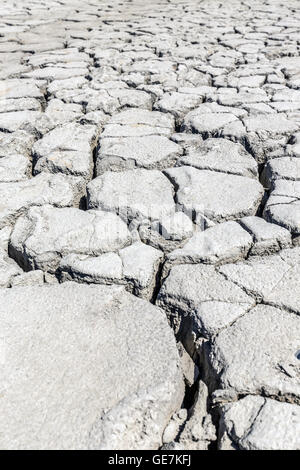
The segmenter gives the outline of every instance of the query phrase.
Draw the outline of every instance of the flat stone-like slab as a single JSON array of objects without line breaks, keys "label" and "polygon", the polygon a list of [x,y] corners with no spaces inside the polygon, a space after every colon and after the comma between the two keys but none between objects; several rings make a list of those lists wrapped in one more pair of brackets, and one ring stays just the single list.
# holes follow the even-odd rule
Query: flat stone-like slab
[{"label": "flat stone-like slab", "polygon": [[23,128],[36,120],[40,119],[42,115],[41,111],[24,110],[19,111],[2,113],[0,115],[0,129],[6,132],[13,132]]},{"label": "flat stone-like slab", "polygon": [[31,174],[32,170],[32,166],[30,160],[26,156],[20,155],[11,155],[13,156],[0,157],[0,182],[15,182],[23,180],[28,178]]},{"label": "flat stone-like slab", "polygon": [[268,223],[260,217],[248,216],[240,219],[241,226],[251,234],[253,238],[253,245],[250,251],[250,255],[258,255],[269,254],[273,252],[278,251],[291,245],[292,240],[290,232],[284,228],[274,223]]},{"label": "flat stone-like slab", "polygon": [[116,114],[109,120],[101,136],[102,138],[107,137],[121,137],[159,135],[169,136],[174,132],[175,126],[174,116],[160,112],[134,108],[136,109],[129,109]]},{"label": "flat stone-like slab", "polygon": [[279,251],[292,245],[291,235],[288,230],[275,224],[269,223],[259,217],[249,216],[239,220],[239,223],[235,221],[229,221],[212,226],[203,231],[197,230],[189,240],[185,243],[183,247],[175,249],[168,254],[166,261],[166,267],[171,264],[195,263],[222,264],[226,262],[233,262],[251,255],[266,255]]},{"label": "flat stone-like slab", "polygon": [[59,126],[45,135],[42,139],[38,141],[34,144],[32,149],[35,163],[34,168],[34,173],[37,174],[43,171],[53,173],[60,172],[69,175],[80,176],[87,180],[91,179],[93,172],[93,147],[95,144],[97,132],[95,126],[82,125],[75,123],[70,123],[63,126]]},{"label": "flat stone-like slab", "polygon": [[269,187],[273,185],[275,180],[281,179],[285,180],[298,181],[300,180],[300,158],[296,157],[283,157],[270,160],[266,165],[263,174],[264,183]]},{"label": "flat stone-like slab", "polygon": [[20,130],[10,133],[2,133],[0,140],[0,154],[1,158],[4,157],[10,157],[18,155],[21,155],[30,159],[32,146],[36,138],[35,136],[29,133],[24,130]]},{"label": "flat stone-like slab", "polygon": [[28,110],[31,111],[39,111],[41,110],[41,106],[40,102],[36,99],[32,98],[18,98],[16,99],[0,99],[0,113]]},{"label": "flat stone-like slab", "polygon": [[300,236],[300,181],[295,181],[280,179],[274,182],[273,189],[268,199],[264,209],[263,215],[266,220],[277,224],[287,229],[295,236]]},{"label": "flat stone-like slab", "polygon": [[256,302],[239,287],[216,271],[213,266],[200,265],[181,265],[172,267],[171,271],[162,286],[157,299],[157,305],[161,306],[167,313],[179,340],[183,342],[186,348],[193,352],[193,334],[196,338],[200,336],[210,338],[216,334],[225,327],[228,326],[240,316],[246,313]]},{"label": "flat stone-like slab", "polygon": [[247,114],[245,110],[227,106],[221,106],[214,102],[212,103],[206,103],[202,104],[197,108],[187,114],[184,119],[182,127],[186,132],[200,133],[204,138],[222,136],[227,126],[233,123],[240,123],[239,118]]},{"label": "flat stone-like slab", "polygon": [[249,177],[258,177],[257,164],[255,160],[240,144],[232,142],[226,139],[216,139],[212,138],[204,141],[203,143],[193,147],[188,151],[186,155],[179,159],[178,163],[182,165],[191,166],[195,168],[206,170],[211,170],[224,173]]},{"label": "flat stone-like slab", "polygon": [[120,287],[88,286],[71,283],[55,286],[17,287],[13,289],[2,289],[0,293],[1,365],[2,389],[0,407],[2,417],[0,447],[7,449],[157,449],[162,443],[162,434],[172,414],[180,407],[183,396],[183,382],[179,366],[179,360],[173,334],[161,310],[127,293]]},{"label": "flat stone-like slab", "polygon": [[40,89],[37,85],[33,80],[15,79],[0,80],[0,89],[2,99],[32,98],[42,98],[43,95]]},{"label": "flat stone-like slab", "polygon": [[151,224],[147,223],[143,224],[139,227],[139,235],[144,242],[167,253],[172,251],[185,244],[188,239],[194,234],[195,226],[192,221],[187,215],[180,211],[179,211],[161,218],[159,221],[155,221]]},{"label": "flat stone-like slab", "polygon": [[131,245],[114,252],[108,252],[98,256],[92,256],[72,253],[63,257],[59,266],[59,276],[61,280],[75,280],[78,282],[101,284],[125,284],[127,290],[140,297],[150,300],[152,297],[155,289],[159,267],[163,257],[162,252],[152,247],[137,241]]},{"label": "flat stone-like slab", "polygon": [[290,134],[299,129],[296,123],[286,119],[286,118],[273,115],[271,116],[263,117],[247,118],[243,120],[246,128],[248,132],[256,132],[259,136],[264,134],[269,136],[274,137],[285,134],[285,133]]},{"label": "flat stone-like slab", "polygon": [[142,137],[110,138],[102,139],[97,157],[97,175],[101,175],[106,171],[123,171],[127,169],[139,168],[154,169],[163,169],[173,165],[182,153],[181,147],[164,136],[146,136]]},{"label": "flat stone-like slab", "polygon": [[[65,103],[61,100],[53,98],[49,103],[44,113],[39,120],[35,121],[35,129],[43,135],[52,130],[58,126],[77,120],[81,117],[84,117],[83,113],[83,109],[81,105],[72,103]],[[76,138],[76,133],[73,137]],[[70,140],[68,144],[71,144]],[[88,132],[89,128],[86,129]]]},{"label": "flat stone-like slab", "polygon": [[59,207],[63,207],[78,206],[83,195],[83,186],[81,178],[56,174],[54,175],[45,173],[24,181],[5,183],[0,183],[0,229],[8,224],[13,224],[17,218],[33,206],[41,206],[46,204],[50,204]]},{"label": "flat stone-like slab", "polygon": [[203,98],[196,94],[190,94],[177,92],[173,92],[165,95],[156,103],[156,109],[163,112],[173,114],[180,124],[182,120],[187,113],[196,107],[202,102]]},{"label": "flat stone-like slab", "polygon": [[76,208],[57,208],[47,205],[40,208],[31,208],[25,216],[19,218],[12,232],[10,240],[10,253],[27,269],[41,269],[54,273],[58,267],[62,257],[71,254],[88,255],[95,256],[120,249],[128,245],[131,241],[131,235],[125,223],[116,215],[108,212],[96,211],[82,211]]},{"label": "flat stone-like slab", "polygon": [[197,132],[206,137],[213,137],[219,135],[225,126],[235,121],[238,121],[238,119],[234,114],[228,113],[210,113],[204,114],[201,113],[197,114],[197,111],[192,111],[184,118],[184,128],[191,132]]},{"label": "flat stone-like slab", "polygon": [[243,450],[297,450],[300,446],[299,431],[300,433],[300,410],[299,406],[287,403],[283,403],[258,396],[247,396],[238,401],[222,407],[222,414],[220,426],[221,429],[220,450],[232,450],[236,448]]},{"label": "flat stone-like slab", "polygon": [[139,219],[154,220],[158,220],[164,215],[172,214],[175,210],[175,205],[173,197],[173,187],[168,178],[159,171],[155,170],[136,169],[122,172],[107,172],[90,182],[87,187],[88,207],[91,209],[96,209],[105,210],[117,213],[125,220]]},{"label": "flat stone-like slab", "polygon": [[243,229],[241,225],[234,221],[228,221],[211,227],[203,231],[197,231],[187,242],[184,246],[171,252],[167,257],[167,264],[199,263],[218,264],[230,261],[235,261],[246,256],[250,250],[253,244],[253,239],[249,233]]},{"label": "flat stone-like slab", "polygon": [[[47,433],[49,448],[89,448],[178,450],[229,449],[299,449],[300,361],[299,325],[300,305],[300,103],[299,13],[296,0],[233,1],[193,0],[142,2],[138,0],[116,0],[112,2],[53,0],[47,2],[2,0],[0,42],[0,288],[12,301],[8,310],[17,325],[8,344],[18,355],[15,380],[31,371],[46,357],[41,377],[22,388],[24,403],[1,413],[1,399],[7,388],[4,380],[0,389],[0,415],[5,424],[20,430],[25,448],[42,448]],[[179,398],[180,385],[168,392],[172,355],[157,356],[166,346],[155,325],[145,336],[143,324],[159,304],[177,341],[186,392]],[[55,293],[43,296],[50,284],[60,292],[55,308],[58,332],[50,326],[49,354],[37,354],[47,349],[46,321],[41,327],[40,343],[30,336],[50,310]],[[150,393],[142,373],[156,388],[157,379],[151,380],[154,361],[159,371],[159,392]],[[94,303],[109,326],[98,329],[93,300],[95,291],[102,292]],[[8,434],[0,428],[8,448],[13,448],[18,431]],[[90,374],[103,385],[100,407]],[[62,398],[41,409],[58,385]],[[82,348],[68,339],[78,325],[77,337],[87,339]],[[25,323],[34,303],[39,311],[27,328]],[[22,413],[35,382],[39,388],[32,393],[32,408]],[[86,312],[89,324],[73,322],[72,313],[77,318]],[[1,311],[7,315],[0,299],[0,368],[2,347]],[[66,370],[59,360],[67,350],[70,367]],[[123,289],[110,304],[104,292],[119,292]],[[126,302],[126,326],[119,327]],[[74,370],[74,382],[70,388],[68,378]],[[28,422],[36,427],[23,432]],[[54,415],[52,429],[45,427]],[[33,289],[35,294],[18,294]],[[130,361],[122,371],[122,361]],[[71,294],[65,294],[71,281]],[[34,411],[42,410],[37,420]],[[117,366],[109,367],[115,357]]]},{"label": "flat stone-like slab", "polygon": [[300,303],[299,299],[300,283],[299,277],[300,267],[300,247],[295,248],[282,250],[277,254],[269,256],[257,257],[233,264],[228,264],[220,267],[219,270],[227,279],[231,280],[250,294],[266,303],[300,314]]},{"label": "flat stone-like slab", "polygon": [[193,212],[203,215],[211,220],[219,222],[237,218],[248,215],[255,215],[263,194],[263,188],[259,182],[253,179],[235,175],[225,174],[213,171],[201,170],[188,166],[184,166],[179,168],[173,168],[165,170],[165,172],[176,187],[176,194],[177,202],[187,211]]},{"label": "flat stone-like slab", "polygon": [[299,334],[300,318],[294,313],[267,305],[257,305],[256,307],[240,318],[231,326],[221,331],[211,346],[208,346],[206,351],[209,370],[208,375],[215,387],[225,390],[230,390],[233,396],[248,394],[263,394],[268,397],[280,397],[284,400],[299,404],[300,400],[299,367],[299,360],[296,355],[299,348]]}]

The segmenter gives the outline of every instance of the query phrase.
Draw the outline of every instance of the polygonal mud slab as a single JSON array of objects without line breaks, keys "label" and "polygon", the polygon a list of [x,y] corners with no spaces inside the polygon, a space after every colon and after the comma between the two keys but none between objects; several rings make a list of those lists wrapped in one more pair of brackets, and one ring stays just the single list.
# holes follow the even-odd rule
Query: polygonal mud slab
[{"label": "polygonal mud slab", "polygon": [[207,379],[212,387],[224,390],[224,395],[230,393],[233,398],[246,394],[262,394],[268,397],[279,397],[283,400],[293,403],[300,403],[300,387],[299,380],[300,366],[297,354],[299,347],[299,335],[300,317],[293,313],[266,305],[258,305],[236,321],[233,325],[223,329],[212,343],[204,345],[204,353],[207,363]]},{"label": "polygonal mud slab", "polygon": [[171,94],[165,93],[163,96],[155,105],[155,108],[160,111],[173,114],[180,124],[182,120],[187,113],[196,107],[202,102],[203,98],[196,94],[191,94],[176,92],[169,93]]},{"label": "polygonal mud slab", "polygon": [[244,147],[238,143],[234,143],[226,139],[217,139],[211,138],[188,150],[187,154],[178,160],[178,164],[189,166],[191,166],[198,169],[209,170],[230,174],[251,177],[258,177],[257,164],[253,157],[249,153],[245,151]]},{"label": "polygonal mud slab", "polygon": [[250,233],[253,238],[253,245],[249,254],[254,255],[258,255],[269,254],[290,246],[292,241],[290,232],[284,228],[272,223],[267,223],[263,218],[252,216],[244,217],[238,221],[244,229]]},{"label": "polygonal mud slab", "polygon": [[254,154],[257,161],[262,162],[266,160],[274,152],[280,151],[280,148],[284,148],[291,136],[299,129],[299,125],[294,121],[280,115],[273,114],[268,116],[261,115],[247,118],[242,120],[245,126],[244,136],[247,141],[252,153]]},{"label": "polygonal mud slab", "polygon": [[300,180],[300,158],[296,157],[283,157],[270,160],[266,165],[263,172],[262,176],[265,186],[271,188],[273,185],[275,180],[281,179],[285,180],[298,181]]},{"label": "polygonal mud slab", "polygon": [[139,228],[139,235],[142,241],[167,253],[185,244],[188,239],[194,234],[195,226],[192,221],[187,215],[180,211],[161,218],[159,222],[147,223],[142,224]]},{"label": "polygonal mud slab", "polygon": [[15,182],[20,181],[26,179],[30,177],[32,172],[32,167],[31,162],[26,156],[20,155],[10,155],[12,156],[0,157],[0,183]]},{"label": "polygonal mud slab", "polygon": [[87,180],[91,179],[93,172],[93,147],[95,144],[97,131],[94,126],[85,125],[83,126],[77,123],[70,123],[63,126],[58,126],[53,130],[45,134],[43,138],[34,144],[32,149],[35,163],[34,168],[34,175],[44,171],[52,173],[60,172],[69,175],[80,176]]},{"label": "polygonal mud slab", "polygon": [[209,102],[200,105],[200,106],[187,114],[186,115],[183,122],[182,128],[188,132],[193,132],[200,133],[204,138],[222,136],[228,127],[233,124],[242,125],[239,118],[248,114],[245,110],[237,108],[225,106],[221,106],[214,102],[209,104]]},{"label": "polygonal mud slab", "polygon": [[43,135],[55,128],[55,127],[75,120],[80,118],[83,114],[83,109],[81,105],[72,103],[65,103],[58,99],[51,99],[45,111],[37,121],[35,119],[34,126],[37,131]]},{"label": "polygonal mud slab", "polygon": [[222,407],[220,426],[220,443],[219,448],[222,450],[234,449],[247,450],[297,450],[300,446],[300,410],[299,406],[287,403],[281,403],[277,401],[257,396],[247,396],[234,403],[230,403]]},{"label": "polygonal mud slab", "polygon": [[219,222],[242,217],[248,215],[255,215],[264,193],[263,188],[257,180],[251,178],[205,170],[201,170],[188,166],[184,166],[179,168],[173,168],[163,171],[170,179],[174,185],[176,192],[176,198],[178,203],[188,212],[193,212],[197,215],[203,215],[211,220]]},{"label": "polygonal mud slab", "polygon": [[114,115],[107,123],[101,137],[125,137],[157,135],[161,135],[170,136],[174,131],[175,125],[173,115],[163,113],[156,111],[152,111],[134,108],[126,110]]},{"label": "polygonal mud slab", "polygon": [[113,212],[119,214],[125,221],[134,219],[159,220],[162,216],[172,214],[175,210],[175,205],[173,197],[173,187],[167,177],[157,170],[136,169],[122,172],[107,172],[93,180],[88,184],[87,189],[88,207],[91,209],[99,209]]},{"label": "polygonal mud slab", "polygon": [[131,243],[131,236],[125,223],[115,214],[99,211],[84,211],[74,208],[56,208],[46,205],[40,208],[35,207],[30,209],[26,215],[19,218],[15,225],[10,238],[10,254],[26,269],[40,269],[54,273],[58,266],[62,257],[71,254],[88,255],[95,256],[122,248]]},{"label": "polygonal mud slab", "polygon": [[8,257],[7,253],[2,249],[0,247],[0,288],[3,287],[9,287],[13,281],[14,278],[23,272],[22,270],[15,261]]},{"label": "polygonal mud slab", "polygon": [[13,132],[23,128],[27,125],[31,124],[36,120],[40,120],[43,114],[39,111],[23,110],[25,111],[20,111],[1,113],[0,116],[0,129],[6,132]]},{"label": "polygonal mud slab", "polygon": [[197,111],[192,111],[184,118],[184,129],[192,132],[196,132],[200,133],[204,137],[212,137],[220,135],[225,126],[239,120],[234,114],[230,113],[217,113],[197,114]]},{"label": "polygonal mud slab", "polygon": [[100,145],[100,150],[97,156],[97,175],[101,175],[106,171],[121,171],[137,167],[151,169],[162,169],[173,165],[182,152],[181,147],[164,136],[145,136],[143,137],[109,138],[102,139]]},{"label": "polygonal mud slab", "polygon": [[192,352],[195,346],[194,341],[200,336],[210,338],[244,314],[255,304],[254,300],[239,287],[216,271],[214,266],[198,265],[181,265],[172,267],[171,271],[161,287],[156,303],[165,310],[179,340],[184,343],[186,349]]},{"label": "polygonal mud slab", "polygon": [[78,282],[101,284],[125,284],[127,290],[140,297],[150,300],[156,288],[156,284],[159,267],[163,257],[162,252],[152,247],[140,242],[136,242],[131,245],[121,249],[116,252],[110,252],[94,257],[86,255],[70,254],[62,258],[59,267],[59,276],[61,280],[75,280]]},{"label": "polygonal mud slab", "polygon": [[46,204],[50,204],[57,207],[62,207],[79,206],[80,201],[84,193],[82,178],[57,174],[53,175],[45,173],[24,181],[8,183],[0,183],[0,228],[8,224],[13,224],[17,218],[32,206],[42,206]]},{"label": "polygonal mud slab", "polygon": [[233,264],[228,264],[220,267],[219,270],[226,278],[238,285],[255,298],[271,305],[291,311],[300,314],[300,303],[299,299],[300,287],[300,280],[299,276],[300,268],[300,248],[295,248],[282,250],[277,254],[271,256],[257,257],[241,262]]},{"label": "polygonal mud slab", "polygon": [[4,99],[29,98],[27,97],[36,98],[43,98],[43,94],[35,82],[31,80],[10,79],[0,80],[0,87],[1,97]]},{"label": "polygonal mud slab", "polygon": [[179,366],[179,360],[173,336],[162,311],[148,303],[132,296],[119,287],[87,286],[69,283],[58,286],[21,287],[0,290],[0,298],[2,398],[0,404],[2,419],[0,445],[2,449],[152,449],[160,447],[163,431],[173,413],[180,407],[183,396],[183,382]]}]

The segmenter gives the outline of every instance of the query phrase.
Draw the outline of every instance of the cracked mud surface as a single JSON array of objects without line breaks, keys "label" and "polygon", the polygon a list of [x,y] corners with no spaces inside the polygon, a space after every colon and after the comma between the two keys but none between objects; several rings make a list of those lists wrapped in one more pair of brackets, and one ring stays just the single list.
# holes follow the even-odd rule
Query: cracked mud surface
[{"label": "cracked mud surface", "polygon": [[281,1],[156,0],[149,5],[140,1],[9,1],[1,4],[0,55],[0,317],[1,418],[0,449],[255,449],[300,449],[300,60],[300,13],[297,0]]}]

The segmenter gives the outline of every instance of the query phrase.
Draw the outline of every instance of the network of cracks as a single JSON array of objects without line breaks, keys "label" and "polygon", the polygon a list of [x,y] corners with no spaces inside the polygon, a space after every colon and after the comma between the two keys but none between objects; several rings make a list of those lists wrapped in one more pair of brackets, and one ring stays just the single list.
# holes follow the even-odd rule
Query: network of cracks
[{"label": "network of cracks", "polygon": [[300,106],[299,9],[296,1],[154,0],[150,5],[141,1],[29,1],[19,2],[4,1],[1,7],[0,58],[0,362],[3,373],[0,406],[2,425],[0,448],[88,449],[154,449],[177,450],[242,449],[300,449],[300,340],[299,335],[300,283]]}]

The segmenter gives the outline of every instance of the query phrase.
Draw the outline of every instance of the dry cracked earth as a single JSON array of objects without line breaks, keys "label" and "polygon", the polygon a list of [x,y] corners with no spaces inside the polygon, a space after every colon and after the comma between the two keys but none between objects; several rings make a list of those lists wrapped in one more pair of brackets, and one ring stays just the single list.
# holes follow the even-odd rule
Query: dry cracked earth
[{"label": "dry cracked earth", "polygon": [[297,0],[232,1],[204,0],[102,1],[94,0],[2,0],[0,8],[0,304],[0,449],[255,449],[300,449],[300,80],[300,12]]}]

